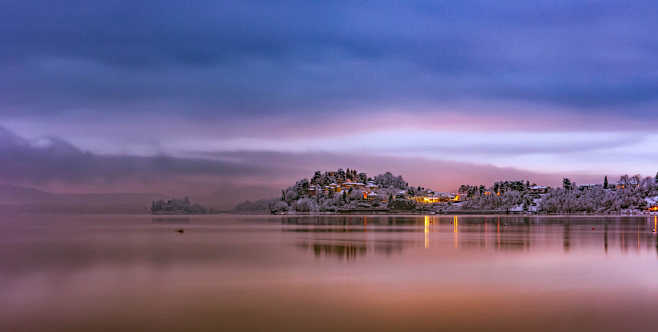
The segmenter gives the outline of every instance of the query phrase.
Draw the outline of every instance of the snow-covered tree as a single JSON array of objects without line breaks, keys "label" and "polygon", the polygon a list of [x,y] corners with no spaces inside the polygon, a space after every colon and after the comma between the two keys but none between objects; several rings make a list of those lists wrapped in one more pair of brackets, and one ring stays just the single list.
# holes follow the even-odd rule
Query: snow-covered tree
[{"label": "snow-covered tree", "polygon": [[272,203],[269,208],[271,213],[276,213],[287,212],[289,209],[289,205],[284,201],[278,201],[273,203]]},{"label": "snow-covered tree", "polygon": [[340,182],[342,182],[346,181],[346,175],[345,171],[341,168],[336,172],[336,180]]},{"label": "snow-covered tree", "polygon": [[386,172],[386,173],[378,175],[374,179],[376,184],[381,186],[385,188],[389,188],[406,189],[408,185],[400,175],[396,177],[390,172]]},{"label": "snow-covered tree", "polygon": [[311,179],[310,183],[313,185],[320,185],[322,184],[321,179],[322,181],[322,173],[319,171],[315,171],[315,172],[312,178]]},{"label": "snow-covered tree", "polygon": [[363,199],[363,193],[362,191],[357,189],[358,190],[352,190],[349,195],[350,200],[359,200]]},{"label": "snow-covered tree", "polygon": [[362,172],[358,174],[358,181],[362,183],[366,183],[368,182],[368,178],[367,174]]},{"label": "snow-covered tree", "polygon": [[302,198],[295,202],[294,201],[293,208],[298,212],[315,212],[319,211],[319,207],[315,201],[308,198]]},{"label": "snow-covered tree", "polygon": [[572,190],[573,188],[573,186],[570,179],[568,178],[564,178],[563,181],[563,189],[568,190]]},{"label": "snow-covered tree", "polygon": [[538,211],[546,213],[612,213],[621,212],[624,210],[641,210],[647,207],[646,197],[655,197],[658,193],[657,186],[651,178],[646,178],[638,181],[638,177],[630,177],[625,175],[620,178],[620,188],[615,191],[610,191],[600,187],[589,190],[580,191],[576,190],[554,189],[542,198]]}]

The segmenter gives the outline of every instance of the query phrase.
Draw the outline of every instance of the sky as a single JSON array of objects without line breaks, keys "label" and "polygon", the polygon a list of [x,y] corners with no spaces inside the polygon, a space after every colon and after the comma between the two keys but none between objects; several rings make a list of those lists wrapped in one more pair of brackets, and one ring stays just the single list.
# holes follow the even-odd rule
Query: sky
[{"label": "sky", "polygon": [[317,169],[356,168],[374,175],[389,170],[403,175],[410,183],[450,192],[462,183],[489,184],[496,180],[526,178],[538,183],[559,184],[564,175],[582,182],[602,181],[602,175],[640,174],[653,177],[658,169],[658,51],[658,4],[654,1],[395,1],[178,1],[0,0],[0,183],[11,183],[64,192],[156,192],[214,197],[227,205],[244,198],[264,198]]}]

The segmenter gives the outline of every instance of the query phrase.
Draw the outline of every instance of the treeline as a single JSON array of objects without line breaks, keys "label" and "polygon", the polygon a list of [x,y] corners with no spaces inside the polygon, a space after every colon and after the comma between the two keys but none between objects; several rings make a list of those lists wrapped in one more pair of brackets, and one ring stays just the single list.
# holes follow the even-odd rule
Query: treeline
[{"label": "treeline", "polygon": [[351,181],[356,182],[366,183],[369,179],[366,173],[360,172],[354,169],[347,168],[347,170],[339,169],[336,171],[327,171],[323,173],[319,171],[316,171],[310,181],[310,185],[315,185],[326,186],[332,183],[345,182]]},{"label": "treeline", "polygon": [[477,196],[484,196],[488,193],[490,194],[492,193],[497,195],[512,191],[519,192],[527,191],[531,186],[536,186],[535,182],[531,185],[529,181],[525,181],[499,181],[494,183],[491,187],[487,187],[483,185],[461,185],[459,188],[459,193],[465,195],[464,199],[465,198],[473,198]]},{"label": "treeline", "polygon": [[642,178],[638,175],[632,176],[624,175],[619,180],[617,186],[597,186],[592,188],[580,189],[565,180],[563,188],[557,188],[552,190],[544,197],[543,197],[539,206],[539,211],[545,213],[609,213],[622,212],[626,210],[645,210],[649,208],[647,199],[651,199],[658,196],[658,175],[654,178],[648,177]]},{"label": "treeline", "polygon": [[654,201],[658,194],[658,173],[655,178],[649,177],[643,178],[638,175],[632,176],[624,175],[618,180],[616,185],[609,184],[606,175],[603,184],[593,185],[578,185],[567,178],[563,179],[562,187],[536,190],[535,184],[531,184],[527,181],[500,181],[489,187],[468,185],[462,185],[459,192],[466,196],[467,200],[461,205],[461,209],[480,210],[523,211],[552,214],[561,213],[618,213],[626,211],[640,211],[648,209],[650,201]]}]

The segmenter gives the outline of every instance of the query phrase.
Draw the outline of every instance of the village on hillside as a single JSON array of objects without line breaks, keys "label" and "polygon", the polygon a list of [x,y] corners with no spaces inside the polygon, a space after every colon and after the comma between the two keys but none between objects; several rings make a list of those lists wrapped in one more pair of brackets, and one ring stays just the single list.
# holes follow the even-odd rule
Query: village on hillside
[{"label": "village on hillside", "polygon": [[389,172],[372,177],[353,169],[338,169],[337,171],[317,172],[309,179],[301,179],[292,186],[282,190],[280,199],[269,203],[269,211],[274,214],[316,213],[504,213],[553,214],[571,213],[592,214],[637,214],[658,212],[658,173],[655,178],[623,175],[615,184],[609,183],[606,176],[601,184],[577,184],[565,178],[561,187],[554,188],[524,181],[499,181],[490,186],[480,185],[462,185],[457,192],[442,192],[419,186],[411,186],[400,176],[395,176]]}]

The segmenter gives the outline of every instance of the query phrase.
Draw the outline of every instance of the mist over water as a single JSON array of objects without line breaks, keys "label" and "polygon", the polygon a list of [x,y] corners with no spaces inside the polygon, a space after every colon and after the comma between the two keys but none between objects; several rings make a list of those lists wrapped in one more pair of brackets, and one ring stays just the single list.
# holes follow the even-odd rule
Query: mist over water
[{"label": "mist over water", "polygon": [[180,330],[213,331],[338,331],[450,330],[459,331],[620,331],[654,330],[658,323],[658,242],[655,217],[586,217],[372,216],[326,217],[230,216],[178,217],[124,216],[0,216],[0,331]]}]

